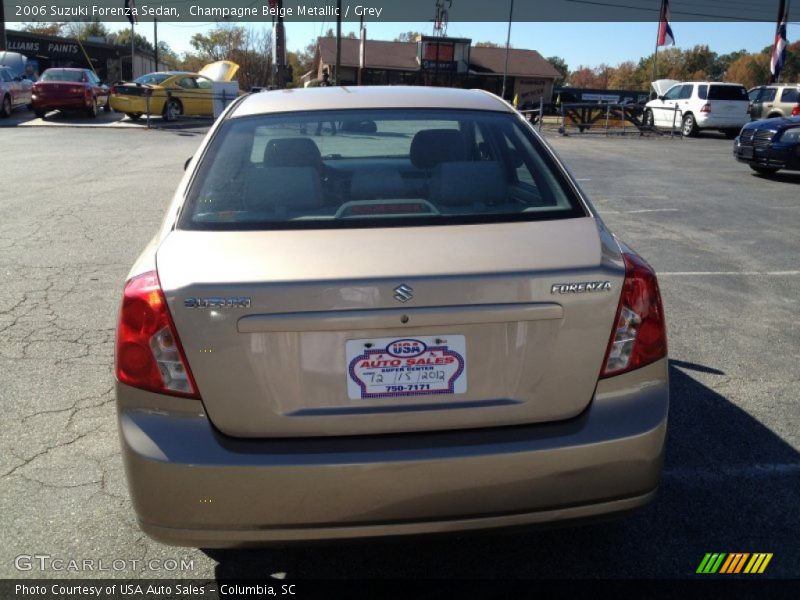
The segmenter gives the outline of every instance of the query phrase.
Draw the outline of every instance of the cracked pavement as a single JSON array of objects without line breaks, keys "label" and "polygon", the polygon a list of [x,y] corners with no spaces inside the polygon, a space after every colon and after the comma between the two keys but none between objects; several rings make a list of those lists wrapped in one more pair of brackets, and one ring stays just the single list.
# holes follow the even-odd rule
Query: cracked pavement
[{"label": "cracked pavement", "polygon": [[[554,531],[333,544],[205,554],[197,549],[166,547],[147,538],[137,528],[127,492],[116,430],[112,368],[115,319],[125,274],[157,227],[182,172],[182,165],[202,139],[198,133],[57,128],[2,129],[4,178],[0,200],[0,482],[0,577],[136,577],[248,577],[283,571],[289,577],[691,577],[705,551],[775,552],[768,572],[775,577],[800,576],[798,489],[800,437],[800,321],[797,317],[800,276],[769,274],[797,271],[800,252],[800,173],[769,179],[757,177],[730,157],[730,142],[710,135],[695,140],[550,138],[613,231],[648,259],[659,272],[670,334],[672,404],[666,464],[660,495],[650,507],[623,520]],[[20,554],[46,554],[57,558],[139,561],[140,568],[101,573],[17,571],[13,559]],[[188,572],[144,571],[147,559],[192,559],[194,569]]]}]

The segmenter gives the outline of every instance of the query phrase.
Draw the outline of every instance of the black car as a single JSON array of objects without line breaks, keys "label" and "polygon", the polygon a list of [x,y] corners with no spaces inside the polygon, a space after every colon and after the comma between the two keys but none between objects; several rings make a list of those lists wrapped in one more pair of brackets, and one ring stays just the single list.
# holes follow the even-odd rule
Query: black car
[{"label": "black car", "polygon": [[752,169],[761,174],[772,174],[781,169],[800,170],[800,116],[776,118],[754,121],[745,125],[735,140],[733,153],[737,160],[748,164]]}]

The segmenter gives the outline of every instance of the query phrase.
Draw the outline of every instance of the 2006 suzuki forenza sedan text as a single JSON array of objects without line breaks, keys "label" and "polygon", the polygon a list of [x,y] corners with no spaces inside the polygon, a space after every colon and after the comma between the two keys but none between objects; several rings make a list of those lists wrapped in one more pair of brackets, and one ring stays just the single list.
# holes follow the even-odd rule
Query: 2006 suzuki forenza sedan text
[{"label": "2006 suzuki forenza sedan text", "polygon": [[164,543],[218,547],[285,541],[453,531],[578,519],[627,511],[651,501],[658,484],[665,438],[668,397],[665,321],[656,277],[650,266],[608,231],[558,158],[517,112],[498,98],[485,92],[437,88],[363,87],[264,92],[239,98],[218,120],[189,164],[160,230],[134,265],[124,289],[116,345],[117,398],[121,440],[133,502],[143,531]]}]

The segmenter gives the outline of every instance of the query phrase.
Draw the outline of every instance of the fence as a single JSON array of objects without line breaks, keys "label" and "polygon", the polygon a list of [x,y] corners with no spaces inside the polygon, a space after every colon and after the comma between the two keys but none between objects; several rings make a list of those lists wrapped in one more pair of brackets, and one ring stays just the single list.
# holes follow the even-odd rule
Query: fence
[{"label": "fence", "polygon": [[[557,131],[562,135],[567,136],[571,133],[598,133],[606,135],[622,135],[633,134],[641,136],[652,134],[673,136],[681,134],[683,114],[678,106],[645,108],[638,104],[630,103],[621,104],[609,103],[562,103],[556,106],[540,103],[539,108],[519,111],[541,131],[543,127]],[[663,122],[656,127],[654,118],[648,118],[656,110],[667,110],[673,115],[668,127],[664,127]]]}]

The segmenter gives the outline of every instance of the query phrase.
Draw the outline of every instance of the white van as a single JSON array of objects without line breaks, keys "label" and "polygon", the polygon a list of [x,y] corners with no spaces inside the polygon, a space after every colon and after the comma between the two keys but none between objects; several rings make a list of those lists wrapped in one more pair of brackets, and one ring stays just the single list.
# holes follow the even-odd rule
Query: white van
[{"label": "white van", "polygon": [[[743,85],[735,83],[703,82],[676,82],[668,80],[660,80],[652,84],[658,96],[646,104],[644,118],[646,124],[659,128],[679,129],[684,136],[695,136],[700,130],[707,129],[721,130],[730,140],[737,136],[742,126],[750,121],[748,92]],[[664,92],[667,82],[673,84]]]}]

